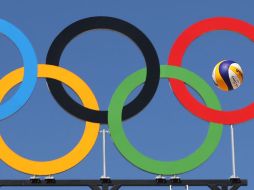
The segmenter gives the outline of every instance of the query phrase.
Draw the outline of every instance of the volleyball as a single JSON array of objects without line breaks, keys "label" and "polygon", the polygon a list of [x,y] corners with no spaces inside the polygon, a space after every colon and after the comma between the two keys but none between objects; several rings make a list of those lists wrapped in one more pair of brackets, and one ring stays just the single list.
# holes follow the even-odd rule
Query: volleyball
[{"label": "volleyball", "polygon": [[213,70],[212,77],[215,84],[218,88],[224,91],[228,91],[236,89],[242,84],[243,80],[243,72],[239,64],[231,60],[223,60],[216,64],[216,65]]}]

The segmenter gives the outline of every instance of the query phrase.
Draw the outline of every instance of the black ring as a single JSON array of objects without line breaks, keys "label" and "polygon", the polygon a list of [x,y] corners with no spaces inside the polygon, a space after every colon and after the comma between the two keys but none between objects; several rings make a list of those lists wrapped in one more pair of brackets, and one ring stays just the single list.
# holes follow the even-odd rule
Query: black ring
[{"label": "black ring", "polygon": [[[122,20],[116,18],[108,17],[91,17],[89,18],[82,19],[70,25],[63,30],[55,39],[51,45],[48,52],[46,60],[47,64],[59,66],[60,58],[63,51],[67,44],[74,38],[81,33],[91,30],[96,29],[108,29],[116,31],[121,33],[125,35],[131,39],[139,48],[144,56],[147,68],[147,73],[146,80],[142,89],[139,95],[131,102],[123,108],[123,120],[127,119],[133,116],[141,111],[150,101],[153,97],[157,89],[160,77],[159,60],[155,49],[149,39],[137,28],[131,24]],[[89,109],[79,104],[72,99],[66,92],[61,82],[56,80],[47,78],[47,83],[51,93],[55,99],[66,111],[75,116],[83,120],[99,123],[108,123],[108,111],[98,111]]]}]

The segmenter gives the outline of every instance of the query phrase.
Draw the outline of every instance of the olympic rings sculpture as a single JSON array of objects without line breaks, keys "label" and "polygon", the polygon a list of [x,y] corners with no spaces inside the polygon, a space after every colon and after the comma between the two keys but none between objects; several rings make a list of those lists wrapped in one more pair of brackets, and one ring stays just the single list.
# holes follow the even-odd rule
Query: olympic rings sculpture
[{"label": "olympic rings sculpture", "polygon": [[[170,175],[183,173],[194,169],[206,161],[213,153],[217,147],[220,141],[224,124],[233,124],[243,122],[253,118],[254,114],[254,103],[240,110],[230,111],[222,111],[220,103],[217,97],[209,85],[196,74],[186,69],[180,67],[184,53],[192,41],[207,32],[218,30],[228,30],[240,33],[245,36],[254,41],[253,25],[237,19],[217,17],[204,20],[193,25],[183,32],[179,37],[174,44],[168,59],[168,65],[160,66],[159,60],[155,49],[153,45],[143,32],[128,22],[112,17],[90,17],[78,21],[65,28],[55,39],[49,48],[46,60],[46,64],[38,64],[36,56],[31,44],[24,34],[7,21],[0,20],[0,33],[4,34],[16,44],[22,55],[24,63],[24,68],[19,68],[11,72],[0,80],[0,101],[2,101],[5,95],[17,84],[21,83],[17,92],[11,99],[0,105],[0,119],[4,119],[13,114],[23,106],[30,96],[36,83],[36,78],[46,78],[49,89],[55,99],[61,107],[74,116],[82,120],[86,121],[86,126],[79,142],[71,151],[62,157],[54,160],[41,162],[27,159],[16,153],[5,143],[4,138],[0,135],[0,160],[16,170],[29,174],[36,175],[50,175],[63,172],[73,167],[86,157],[92,148],[96,141],[101,123],[108,124],[111,136],[119,152],[130,162],[135,166],[148,172],[157,174]],[[122,121],[135,115],[148,105],[156,92],[160,78],[168,78],[172,86],[172,90],[177,98],[183,105],[189,111],[200,118],[210,122],[207,136],[202,145],[193,153],[182,159],[174,161],[163,161],[155,160],[144,155],[137,150],[128,140],[124,132],[122,125]],[[139,48],[144,56],[146,63],[146,69],[142,69],[130,75],[121,83],[112,96],[108,110],[100,111],[96,98],[88,85],[83,80],[73,73],[59,66],[59,61],[62,53],[66,45],[79,34],[93,29],[107,29],[119,32],[130,38]],[[140,93],[133,101],[126,105],[124,104],[129,94],[137,87],[144,83],[144,85]],[[71,98],[64,89],[62,83],[68,85],[79,97],[84,105],[80,105]],[[198,92],[205,102],[206,106],[198,102],[188,91],[184,83],[188,85]],[[233,117],[236,113],[239,117]]]}]

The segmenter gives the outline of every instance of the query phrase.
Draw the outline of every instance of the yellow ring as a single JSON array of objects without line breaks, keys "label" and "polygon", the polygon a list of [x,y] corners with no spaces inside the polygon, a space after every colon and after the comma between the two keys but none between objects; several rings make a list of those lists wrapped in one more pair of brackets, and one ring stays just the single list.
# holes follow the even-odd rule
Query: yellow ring
[{"label": "yellow ring", "polygon": [[[84,130],[83,134],[78,144],[68,153],[62,157],[54,160],[48,161],[34,161],[23,157],[14,152],[5,142],[1,135],[0,137],[0,159],[5,163],[16,170],[29,174],[36,175],[48,175],[63,172],[75,166],[86,157],[94,145],[96,141],[99,131],[100,124],[96,123],[86,122],[86,126]],[[86,83],[75,74],[63,68],[56,66],[42,64],[38,64],[38,77],[43,78],[50,78],[58,80],[64,83],[70,87],[79,97],[84,105],[90,109],[99,110],[99,107],[96,99],[92,91]],[[1,91],[0,92],[0,103],[9,90],[10,90],[16,85],[21,82],[23,78],[24,68],[20,68],[13,71],[0,80]]]}]

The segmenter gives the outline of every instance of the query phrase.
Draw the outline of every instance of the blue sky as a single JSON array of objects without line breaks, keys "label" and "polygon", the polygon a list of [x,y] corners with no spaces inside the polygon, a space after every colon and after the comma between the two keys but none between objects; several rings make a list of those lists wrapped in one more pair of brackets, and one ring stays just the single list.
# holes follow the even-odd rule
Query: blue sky
[{"label": "blue sky", "polygon": [[[172,45],[182,31],[192,24],[205,18],[221,16],[238,18],[254,24],[253,2],[249,0],[243,1],[231,1],[225,0],[203,1],[199,0],[185,1],[169,1],[165,0],[157,1],[116,1],[112,0],[104,1],[95,0],[57,1],[41,1],[23,0],[25,1],[3,0],[0,5],[0,18],[5,19],[18,27],[30,40],[36,52],[39,63],[45,63],[47,52],[52,41],[62,29],[77,20],[92,16],[111,16],[128,21],[143,31],[152,42],[159,56],[160,64],[167,64],[168,55]],[[186,52],[182,65],[200,76],[212,87],[219,98],[224,110],[238,109],[252,103],[253,99],[254,68],[253,57],[254,44],[245,37],[232,32],[224,31],[217,31],[204,35],[193,42]],[[44,79],[39,79],[33,94],[26,105],[14,115],[5,120],[1,121],[0,132],[9,146],[13,148],[16,152],[28,158],[36,160],[50,160],[66,154],[78,141],[85,126],[84,122],[68,114],[57,104],[49,92]],[[140,113],[124,123],[124,129],[131,143],[135,145],[141,152],[156,159],[165,160],[174,160],[182,158],[193,152],[203,141],[208,130],[208,123],[194,116],[182,107],[173,94],[166,80],[161,80],[156,95],[148,106]],[[144,58],[134,43],[124,36],[108,30],[96,30],[79,35],[65,48],[60,65],[75,73],[85,80],[95,93],[101,109],[107,109],[112,95],[122,80],[130,74],[145,66]],[[228,179],[231,175],[230,129],[225,125],[220,145],[210,159],[198,168],[180,176],[183,178],[222,178]],[[249,186],[241,189],[254,189],[252,163],[254,155],[253,149],[254,143],[252,138],[254,122],[252,120],[236,126],[236,150],[237,172],[238,177],[249,179]],[[211,75],[214,65],[222,59],[230,59],[239,63],[242,67],[244,74],[244,83],[239,89],[226,93],[221,91],[214,86]],[[107,158],[108,174],[112,179],[123,178],[153,179],[155,175],[144,172],[133,166],[120,155],[109,136],[107,140]],[[101,135],[89,156],[73,169],[55,176],[56,179],[73,179],[77,178],[90,179],[99,179],[102,173]],[[0,38],[1,62],[0,78],[12,70],[22,66],[22,58],[13,44],[1,34]],[[29,179],[28,175],[17,172],[0,161],[0,179]],[[77,99],[74,93],[69,91],[73,98]],[[131,95],[130,99],[137,94],[138,90]],[[62,190],[73,189],[73,187],[66,187]],[[108,128],[105,124],[100,128]],[[16,187],[17,190],[25,188]],[[14,189],[6,187],[2,189]]]}]

